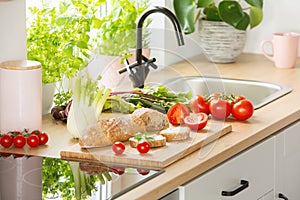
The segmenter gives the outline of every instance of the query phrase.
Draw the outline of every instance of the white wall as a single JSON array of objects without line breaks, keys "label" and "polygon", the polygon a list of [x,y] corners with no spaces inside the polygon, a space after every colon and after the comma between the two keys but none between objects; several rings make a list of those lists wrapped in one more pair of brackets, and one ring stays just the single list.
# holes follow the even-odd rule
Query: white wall
[{"label": "white wall", "polygon": [[[264,17],[262,22],[259,26],[252,30],[248,31],[248,39],[244,51],[246,52],[261,53],[260,48],[260,44],[262,40],[271,39],[273,32],[282,32],[291,31],[300,33],[300,0],[264,0]],[[300,51],[299,54],[300,56]]]},{"label": "white wall", "polygon": [[[247,41],[243,52],[254,53],[261,53],[260,44],[262,40],[271,39],[273,32],[278,32],[291,31],[300,33],[300,0],[264,0],[264,17],[262,23],[257,27],[247,32]],[[164,37],[168,39],[166,39],[165,44],[165,49],[173,50],[173,55],[167,54],[165,56],[165,65],[168,65],[178,61],[180,57],[186,59],[195,55],[201,53],[197,41],[197,33],[193,34],[184,36],[188,44],[183,48],[178,48],[176,42],[172,37],[172,33]],[[166,6],[172,8],[173,1],[166,0]],[[167,29],[172,29],[171,25],[166,24]],[[300,57],[300,50],[299,55]]]},{"label": "white wall", "polygon": [[2,1],[0,0],[0,62],[7,60],[26,59],[26,26],[25,21],[26,23],[25,2],[27,0],[20,0]]}]

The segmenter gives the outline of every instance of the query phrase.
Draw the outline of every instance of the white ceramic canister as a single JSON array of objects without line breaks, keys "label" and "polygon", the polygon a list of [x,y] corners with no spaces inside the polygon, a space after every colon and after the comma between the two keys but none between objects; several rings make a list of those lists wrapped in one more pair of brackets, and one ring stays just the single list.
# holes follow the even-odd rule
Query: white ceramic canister
[{"label": "white ceramic canister", "polygon": [[36,61],[24,60],[18,60],[14,61],[10,61],[4,62],[0,64],[0,128],[2,135],[10,131],[22,131],[27,128],[29,131],[42,129],[42,70],[41,63]]}]

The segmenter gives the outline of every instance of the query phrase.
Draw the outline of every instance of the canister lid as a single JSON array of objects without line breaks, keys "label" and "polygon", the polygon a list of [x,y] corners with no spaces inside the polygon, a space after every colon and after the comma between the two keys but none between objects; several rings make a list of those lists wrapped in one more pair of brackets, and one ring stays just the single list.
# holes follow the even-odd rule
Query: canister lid
[{"label": "canister lid", "polygon": [[0,63],[0,68],[12,70],[29,70],[41,68],[41,63],[37,61],[27,60],[14,60],[10,61],[7,61]]}]

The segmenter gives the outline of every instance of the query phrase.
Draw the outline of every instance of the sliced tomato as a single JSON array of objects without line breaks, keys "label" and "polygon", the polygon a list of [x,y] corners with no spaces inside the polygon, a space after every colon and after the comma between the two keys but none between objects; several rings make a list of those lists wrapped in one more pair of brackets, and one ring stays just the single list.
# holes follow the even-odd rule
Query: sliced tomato
[{"label": "sliced tomato", "polygon": [[173,125],[177,125],[184,124],[184,118],[190,114],[189,110],[187,106],[183,104],[179,104],[179,103],[174,105],[168,110],[167,115],[169,122]]},{"label": "sliced tomato", "polygon": [[186,126],[193,130],[200,130],[204,128],[207,124],[208,120],[208,116],[207,114],[202,112],[203,113],[192,113],[188,116],[184,118],[184,122]]},{"label": "sliced tomato", "polygon": [[206,100],[204,96],[200,95],[195,96],[193,99],[192,99],[190,103],[190,107],[192,111],[192,112],[197,113],[203,112],[207,114],[209,114],[210,113],[209,108],[209,104]]}]

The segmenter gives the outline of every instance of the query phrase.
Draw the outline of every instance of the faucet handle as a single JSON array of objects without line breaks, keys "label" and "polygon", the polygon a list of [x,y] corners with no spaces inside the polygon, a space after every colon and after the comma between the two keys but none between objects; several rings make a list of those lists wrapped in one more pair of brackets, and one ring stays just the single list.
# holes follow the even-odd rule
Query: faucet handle
[{"label": "faucet handle", "polygon": [[159,68],[158,67],[154,62],[157,60],[154,58],[149,59],[142,55],[142,60],[145,61],[140,64],[137,62],[130,64],[126,58],[124,62],[125,66],[125,67],[119,70],[119,74],[123,73],[127,71],[129,75],[129,77],[132,82],[134,87],[142,88],[144,87],[144,83],[149,72],[150,71],[149,66],[150,66],[155,69]]},{"label": "faucet handle", "polygon": [[150,65],[153,69],[157,69],[159,67],[155,64],[153,63],[157,61],[156,60],[155,58],[149,59],[146,57],[142,55],[142,59],[144,60],[147,67]]}]

